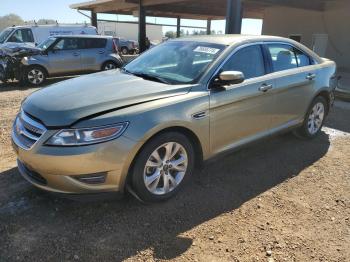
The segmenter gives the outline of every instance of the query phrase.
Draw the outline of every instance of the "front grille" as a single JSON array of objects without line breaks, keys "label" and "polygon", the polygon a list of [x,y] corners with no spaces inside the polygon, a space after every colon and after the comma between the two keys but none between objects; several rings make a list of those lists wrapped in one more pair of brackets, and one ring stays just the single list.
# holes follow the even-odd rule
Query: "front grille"
[{"label": "front grille", "polygon": [[16,144],[20,147],[27,150],[31,149],[34,145],[46,131],[46,128],[41,124],[27,115],[27,114],[22,111],[21,112],[16,118],[13,128],[13,139]]}]

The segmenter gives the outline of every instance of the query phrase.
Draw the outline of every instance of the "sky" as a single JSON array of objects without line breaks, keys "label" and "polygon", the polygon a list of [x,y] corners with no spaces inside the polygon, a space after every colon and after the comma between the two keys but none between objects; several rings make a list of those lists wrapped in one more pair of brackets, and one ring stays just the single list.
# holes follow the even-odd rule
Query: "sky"
[{"label": "sky", "polygon": [[[38,20],[42,18],[57,20],[60,23],[79,23],[90,22],[88,18],[80,14],[75,10],[69,8],[69,5],[85,1],[87,0],[0,0],[0,16],[1,16],[11,13],[17,14],[25,20]],[[242,34],[261,34],[262,22],[263,21],[254,19],[244,19],[242,26]],[[137,18],[129,16],[105,15],[102,14],[97,17],[103,19],[131,21],[137,21]],[[150,17],[146,20],[153,23],[176,24],[176,19],[168,18],[158,18]],[[182,24],[188,26],[197,26],[206,27],[206,21],[191,20],[182,20]],[[219,31],[224,31],[225,27],[225,21],[212,21],[212,30]],[[173,27],[164,27],[162,31],[177,30]],[[183,28],[192,32],[191,28],[187,29]]]}]

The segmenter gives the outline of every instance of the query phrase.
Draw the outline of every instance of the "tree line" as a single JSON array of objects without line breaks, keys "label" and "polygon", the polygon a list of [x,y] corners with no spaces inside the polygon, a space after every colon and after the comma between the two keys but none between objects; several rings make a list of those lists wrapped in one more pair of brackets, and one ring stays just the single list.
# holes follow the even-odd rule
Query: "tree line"
[{"label": "tree line", "polygon": [[0,30],[1,32],[4,28],[12,26],[19,26],[28,24],[32,24],[36,23],[39,25],[51,24],[55,24],[56,22],[55,20],[49,19],[39,19],[38,21],[28,20],[30,21],[25,21],[19,16],[15,14],[7,14],[9,15],[0,16]]}]

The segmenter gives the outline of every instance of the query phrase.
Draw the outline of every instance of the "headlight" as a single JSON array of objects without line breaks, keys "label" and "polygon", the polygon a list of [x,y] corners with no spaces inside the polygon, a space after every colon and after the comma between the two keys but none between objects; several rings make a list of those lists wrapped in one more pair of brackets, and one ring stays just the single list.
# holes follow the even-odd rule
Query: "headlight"
[{"label": "headlight", "polygon": [[129,124],[127,123],[122,123],[118,124],[99,127],[90,128],[74,129],[64,129],[60,131],[54,135],[45,143],[46,145],[63,146],[74,146],[87,145],[99,143],[109,141],[117,138],[123,134]]}]

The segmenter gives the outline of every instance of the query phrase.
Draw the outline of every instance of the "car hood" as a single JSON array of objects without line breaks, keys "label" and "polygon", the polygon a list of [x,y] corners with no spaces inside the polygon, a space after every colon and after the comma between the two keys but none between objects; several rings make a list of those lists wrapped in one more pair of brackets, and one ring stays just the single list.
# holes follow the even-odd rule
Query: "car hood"
[{"label": "car hood", "polygon": [[42,121],[48,127],[65,127],[69,126],[83,118],[110,111],[146,102],[188,93],[190,89],[190,85],[171,85],[150,81],[132,75],[121,73],[120,71],[113,70],[89,75],[61,82],[35,92],[26,99],[22,105],[22,109],[30,115]]}]

